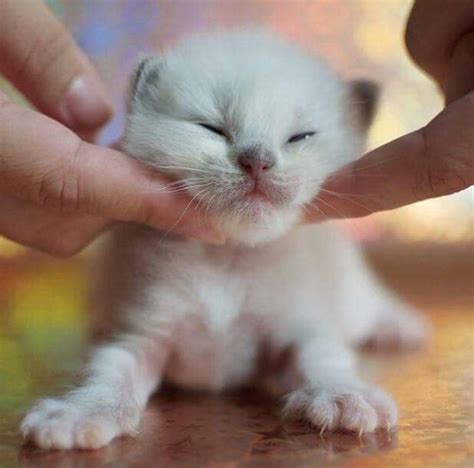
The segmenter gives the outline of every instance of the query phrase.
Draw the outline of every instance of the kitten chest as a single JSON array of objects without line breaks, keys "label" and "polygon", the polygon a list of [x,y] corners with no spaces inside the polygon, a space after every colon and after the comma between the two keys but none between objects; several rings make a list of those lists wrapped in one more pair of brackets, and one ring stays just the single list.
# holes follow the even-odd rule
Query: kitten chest
[{"label": "kitten chest", "polygon": [[[213,268],[213,272],[203,272],[198,284],[194,285],[192,297],[194,303],[189,314],[185,315],[175,327],[173,335],[173,348],[165,373],[166,380],[183,387],[215,391],[242,386],[249,382],[255,373],[260,337],[262,333],[258,317],[247,310],[247,290],[240,277],[218,269]],[[208,278],[203,283],[202,278]]]}]

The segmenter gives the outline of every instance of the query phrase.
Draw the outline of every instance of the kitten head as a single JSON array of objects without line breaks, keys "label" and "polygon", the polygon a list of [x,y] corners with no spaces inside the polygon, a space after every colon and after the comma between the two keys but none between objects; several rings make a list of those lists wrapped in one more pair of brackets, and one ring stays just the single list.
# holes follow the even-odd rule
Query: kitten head
[{"label": "kitten head", "polygon": [[299,48],[263,31],[235,31],[195,36],[184,41],[164,56],[146,59],[139,65],[132,82],[128,123],[122,146],[125,151],[146,164],[170,175],[215,218],[224,232],[235,241],[253,244],[282,236],[301,216],[305,205],[315,197],[323,181],[329,174],[361,153],[364,134],[374,111],[375,88],[363,81],[350,85],[343,82],[323,63]]}]

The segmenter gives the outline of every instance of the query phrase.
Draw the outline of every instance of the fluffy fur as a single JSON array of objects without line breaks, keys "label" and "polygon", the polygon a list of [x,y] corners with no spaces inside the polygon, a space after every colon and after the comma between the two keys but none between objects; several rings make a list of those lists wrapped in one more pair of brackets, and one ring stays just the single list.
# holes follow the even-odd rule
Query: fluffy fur
[{"label": "fluffy fur", "polygon": [[[324,63],[296,47],[262,31],[241,31],[204,35],[185,40],[166,55],[145,60],[138,69],[132,83],[128,127],[122,144],[125,151],[145,164],[169,175],[177,181],[170,190],[186,190],[219,224],[230,240],[223,246],[212,246],[134,225],[121,225],[112,235],[105,279],[103,311],[120,329],[112,341],[95,352],[82,386],[60,398],[40,401],[28,414],[20,427],[24,436],[43,448],[99,448],[124,433],[134,433],[150,394],[165,380],[186,388],[219,391],[271,381],[285,395],[284,415],[306,419],[321,430],[341,429],[362,433],[395,426],[398,412],[390,396],[358,379],[351,347],[371,340],[381,345],[394,342],[410,346],[418,344],[426,333],[423,321],[382,287],[367,268],[357,247],[329,225],[297,226],[305,207],[316,195],[326,176],[361,153],[364,136],[362,117],[372,114],[370,106],[362,106],[354,95],[356,88],[341,81]],[[242,154],[249,151],[257,158],[263,154],[271,157],[273,166],[254,179],[238,164]]]}]

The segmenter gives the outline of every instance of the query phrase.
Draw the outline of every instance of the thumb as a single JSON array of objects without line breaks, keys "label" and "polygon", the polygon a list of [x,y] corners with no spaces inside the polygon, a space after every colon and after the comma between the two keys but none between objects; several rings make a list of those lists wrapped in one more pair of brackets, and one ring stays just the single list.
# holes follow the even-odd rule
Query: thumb
[{"label": "thumb", "polygon": [[0,72],[4,74],[27,99],[43,113],[76,130],[95,130],[107,121],[111,114],[112,108],[106,93],[93,67],[73,41],[68,33],[43,3],[37,0],[31,1],[3,0],[1,5],[0,26]]},{"label": "thumb", "polygon": [[158,228],[215,242],[220,241],[220,235],[213,233],[213,227],[200,218],[189,198],[166,190],[165,181],[119,151],[100,147],[84,142],[75,134],[57,122],[43,115],[10,103],[0,92],[0,192],[61,213],[87,213],[109,219],[142,223]]}]

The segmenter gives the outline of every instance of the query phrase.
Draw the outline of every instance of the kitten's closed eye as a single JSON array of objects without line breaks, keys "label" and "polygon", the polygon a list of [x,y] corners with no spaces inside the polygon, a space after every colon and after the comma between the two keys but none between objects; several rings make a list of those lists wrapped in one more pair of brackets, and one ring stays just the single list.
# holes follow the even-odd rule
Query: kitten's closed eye
[{"label": "kitten's closed eye", "polygon": [[300,141],[305,140],[315,135],[317,133],[314,131],[310,131],[312,132],[306,132],[295,135],[290,138],[287,142],[288,143],[295,143]]},{"label": "kitten's closed eye", "polygon": [[200,123],[199,125],[204,128],[211,132],[212,132],[225,138],[228,139],[228,136],[226,132],[222,129],[218,127],[208,124],[204,123]]}]

